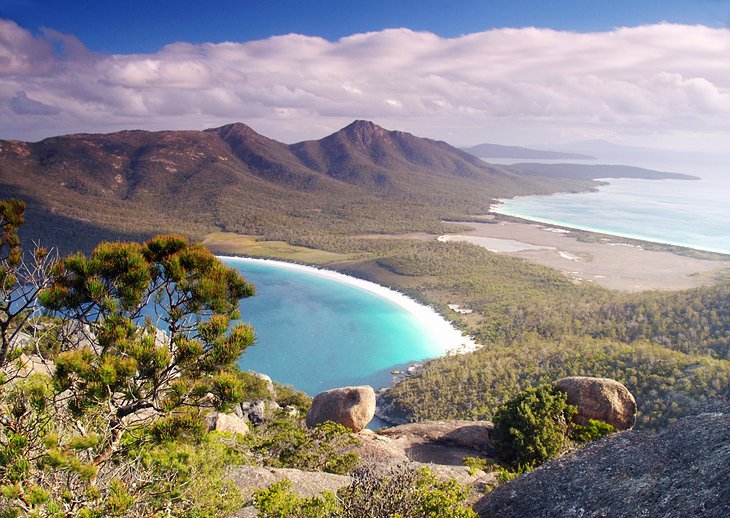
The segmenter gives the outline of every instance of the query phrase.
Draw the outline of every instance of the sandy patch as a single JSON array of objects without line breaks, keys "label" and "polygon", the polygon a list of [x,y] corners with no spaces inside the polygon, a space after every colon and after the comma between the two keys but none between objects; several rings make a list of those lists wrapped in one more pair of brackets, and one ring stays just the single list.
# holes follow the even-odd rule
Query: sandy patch
[{"label": "sandy patch", "polygon": [[[644,250],[639,246],[614,242],[608,239],[590,243],[578,241],[571,232],[548,225],[502,221],[498,223],[469,223],[475,230],[446,238],[460,239],[468,236],[470,242],[498,252],[527,259],[562,271],[577,282],[594,283],[608,288],[634,292],[653,289],[685,289],[715,283],[720,272],[730,268],[730,260],[713,260],[688,257],[665,251]],[[504,245],[510,241],[529,245],[530,248],[511,250],[506,246],[500,248],[488,245],[500,239]]]},{"label": "sandy patch", "polygon": [[496,238],[471,235],[443,235],[436,238],[442,242],[456,241],[469,242],[483,247],[494,252],[514,252],[528,250],[554,249],[553,247],[547,246],[536,245],[511,239]]}]

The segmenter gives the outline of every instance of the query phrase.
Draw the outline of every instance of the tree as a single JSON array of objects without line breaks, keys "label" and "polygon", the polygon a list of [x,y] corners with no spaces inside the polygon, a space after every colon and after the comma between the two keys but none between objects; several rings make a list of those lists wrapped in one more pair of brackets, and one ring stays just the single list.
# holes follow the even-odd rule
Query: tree
[{"label": "tree", "polygon": [[[161,509],[192,509],[196,504],[184,489],[202,469],[204,443],[186,446],[185,440],[200,441],[202,411],[212,407],[223,409],[240,400],[246,387],[235,361],[255,339],[251,326],[231,323],[238,317],[238,300],[254,294],[254,287],[199,245],[178,236],[160,236],[143,243],[101,243],[88,257],[79,253],[51,263],[47,254],[35,253],[39,282],[26,289],[32,268],[24,268],[17,230],[23,222],[23,203],[11,199],[0,205],[2,220],[1,265],[3,357],[0,374],[19,370],[14,339],[38,300],[47,310],[46,324],[58,332],[57,341],[42,351],[51,366],[50,375],[32,374],[0,382],[0,514],[10,516],[36,512],[91,516],[119,515],[134,511],[145,514]],[[218,489],[220,481],[206,478],[198,483]]]},{"label": "tree", "polygon": [[[30,257],[23,257],[18,231],[24,222],[25,202],[15,199],[0,200],[0,369],[2,369],[19,354],[17,339],[24,325],[34,312],[38,292],[48,284],[47,272],[56,255],[37,245]],[[11,380],[18,371],[8,373],[6,368],[5,381]]]},{"label": "tree", "polygon": [[[52,268],[52,284],[38,294],[41,303],[74,327],[82,326],[90,339],[70,343],[55,359],[56,366],[55,381],[59,391],[69,391],[71,411],[79,415],[91,409],[104,408],[108,427],[93,462],[96,466],[113,454],[127,425],[127,417],[144,410],[149,420],[183,407],[215,406],[222,409],[234,402],[241,388],[233,363],[254,340],[254,331],[248,324],[237,324],[228,332],[232,320],[238,317],[238,300],[254,294],[254,288],[233,269],[224,265],[203,247],[178,236],[159,236],[145,243],[102,243],[87,257],[79,253],[57,262]],[[167,335],[161,335],[150,315],[167,328]]]}]

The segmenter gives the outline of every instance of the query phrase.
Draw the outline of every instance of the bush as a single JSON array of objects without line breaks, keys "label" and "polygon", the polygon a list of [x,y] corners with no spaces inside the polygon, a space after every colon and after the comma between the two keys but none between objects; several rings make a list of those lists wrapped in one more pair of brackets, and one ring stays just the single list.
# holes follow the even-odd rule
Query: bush
[{"label": "bush", "polygon": [[476,513],[464,503],[469,491],[453,480],[442,482],[437,480],[428,468],[416,469],[403,465],[393,466],[385,473],[370,464],[357,470],[352,474],[353,482],[339,490],[336,496],[326,491],[321,497],[305,498],[291,493],[289,481],[284,480],[254,494],[254,505],[263,516],[274,517],[322,518],[326,517],[353,518],[367,517],[374,518],[434,518],[438,517],[461,518],[476,518]]},{"label": "bush", "polygon": [[571,432],[571,439],[579,443],[588,443],[599,439],[605,436],[616,432],[616,430],[611,424],[601,421],[590,419],[587,425],[573,425],[573,428]]},{"label": "bush", "polygon": [[551,385],[543,385],[536,388],[529,388],[499,408],[494,417],[494,428],[492,443],[499,455],[509,462],[533,467],[555,457],[566,449],[569,435],[569,424],[578,409],[567,403],[567,395]]},{"label": "bush", "polygon": [[261,465],[323,471],[338,474],[349,473],[360,461],[360,456],[351,449],[360,444],[359,440],[342,425],[328,421],[312,429],[305,428],[301,422],[288,419],[278,419],[258,427],[237,441],[236,448],[249,458],[250,462]]}]

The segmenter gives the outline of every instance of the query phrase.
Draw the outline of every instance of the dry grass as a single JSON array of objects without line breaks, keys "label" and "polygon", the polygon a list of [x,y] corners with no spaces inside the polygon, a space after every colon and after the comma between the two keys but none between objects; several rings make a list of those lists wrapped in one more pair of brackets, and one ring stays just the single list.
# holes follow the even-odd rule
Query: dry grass
[{"label": "dry grass", "polygon": [[259,241],[258,237],[227,232],[216,231],[206,235],[202,243],[210,250],[217,254],[240,255],[273,258],[309,264],[329,264],[353,259],[355,254],[342,254],[298,246],[289,244],[283,241]]}]

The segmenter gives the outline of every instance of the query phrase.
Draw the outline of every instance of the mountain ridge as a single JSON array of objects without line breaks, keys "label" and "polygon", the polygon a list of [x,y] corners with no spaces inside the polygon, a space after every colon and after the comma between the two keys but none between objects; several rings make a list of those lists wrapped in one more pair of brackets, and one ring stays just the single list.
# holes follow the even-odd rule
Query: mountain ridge
[{"label": "mountain ridge", "polygon": [[[52,137],[36,142],[0,141],[0,197],[15,196],[28,200],[43,221],[25,229],[26,242],[38,239],[66,250],[92,248],[98,236],[149,236],[157,233],[180,232],[198,239],[215,229],[255,235],[277,235],[297,233],[350,234],[364,232],[391,233],[413,231],[440,232],[443,220],[486,213],[493,198],[588,188],[591,182],[519,173],[507,167],[488,164],[443,142],[385,129],[370,121],[358,120],[323,138],[288,145],[266,137],[241,122],[204,130],[164,131],[127,130],[108,134],[81,133]],[[59,235],[69,235],[68,224],[74,227],[70,233],[82,239],[80,243],[59,242]],[[87,226],[92,234],[94,239],[83,239]]]}]

